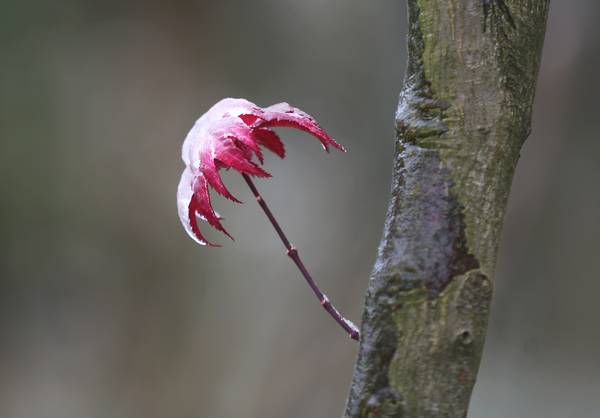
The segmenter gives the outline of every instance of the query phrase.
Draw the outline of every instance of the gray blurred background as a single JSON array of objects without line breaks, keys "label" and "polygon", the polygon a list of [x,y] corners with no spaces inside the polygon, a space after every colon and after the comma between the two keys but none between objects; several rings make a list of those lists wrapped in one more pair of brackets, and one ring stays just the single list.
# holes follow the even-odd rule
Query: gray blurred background
[{"label": "gray blurred background", "polygon": [[[404,73],[406,18],[404,1],[331,0],[184,1],[3,0],[0,9],[0,418],[276,418],[338,418],[343,409],[357,348],[321,310],[239,177],[230,172],[225,179],[237,196],[249,203],[240,206],[216,197],[215,205],[236,242],[204,229],[223,249],[197,247],[185,234],[176,215],[175,192],[182,168],[180,145],[196,118],[223,96],[245,97],[263,106],[285,100],[313,114],[350,152],[326,155],[309,136],[285,129],[288,157],[282,161],[270,155],[265,165],[275,178],[257,183],[320,284],[351,319],[360,320],[364,292],[380,236],[388,195],[393,145],[393,116]],[[509,205],[498,267],[495,299],[485,354],[470,417],[600,417],[600,305],[597,294],[600,290],[600,142],[597,134],[600,88],[600,5],[594,0],[552,3],[535,108],[533,133],[524,146]]]}]

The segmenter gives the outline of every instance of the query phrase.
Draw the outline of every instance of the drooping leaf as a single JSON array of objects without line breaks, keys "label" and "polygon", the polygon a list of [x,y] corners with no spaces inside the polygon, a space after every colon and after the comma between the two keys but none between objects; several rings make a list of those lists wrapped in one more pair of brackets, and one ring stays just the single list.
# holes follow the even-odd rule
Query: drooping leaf
[{"label": "drooping leaf", "polygon": [[212,207],[210,196],[210,188],[228,199],[240,203],[227,189],[219,174],[219,169],[232,169],[251,176],[262,177],[271,177],[261,166],[264,161],[261,146],[283,158],[286,150],[280,138],[271,128],[276,127],[292,127],[306,132],[317,138],[325,150],[329,152],[329,146],[345,151],[344,147],[331,138],[310,115],[285,103],[281,103],[262,108],[244,99],[227,98],[220,101],[199,118],[185,139],[182,148],[182,158],[186,166],[178,186],[177,197],[179,217],[187,233],[197,242],[202,245],[216,246],[203,237],[198,224],[198,218],[206,221],[216,229],[231,237],[222,225],[221,220]]}]

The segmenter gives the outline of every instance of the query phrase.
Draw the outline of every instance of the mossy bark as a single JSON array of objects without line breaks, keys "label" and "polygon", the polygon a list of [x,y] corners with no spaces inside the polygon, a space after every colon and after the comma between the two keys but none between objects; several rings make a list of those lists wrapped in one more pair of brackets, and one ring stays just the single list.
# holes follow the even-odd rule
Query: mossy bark
[{"label": "mossy bark", "polygon": [[397,133],[391,197],[382,240],[366,298],[359,354],[344,417],[456,417],[465,418],[483,349],[494,279],[495,262],[506,204],[520,149],[530,130],[531,113],[550,0],[507,0],[505,9],[496,1],[472,0],[409,0],[409,62],[396,116]]}]

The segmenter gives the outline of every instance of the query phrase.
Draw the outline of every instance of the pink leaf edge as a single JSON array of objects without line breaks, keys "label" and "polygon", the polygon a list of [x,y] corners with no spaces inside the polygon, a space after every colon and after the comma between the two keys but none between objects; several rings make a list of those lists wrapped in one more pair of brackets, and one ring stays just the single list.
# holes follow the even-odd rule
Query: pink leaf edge
[{"label": "pink leaf edge", "polygon": [[242,174],[258,177],[271,177],[262,167],[264,158],[261,147],[267,149],[281,158],[285,158],[285,149],[280,137],[270,128],[279,127],[289,127],[299,129],[312,135],[320,142],[325,151],[329,152],[331,146],[345,153],[345,148],[328,135],[325,131],[310,115],[286,103],[280,103],[264,108],[244,99],[225,98],[217,103],[198,119],[186,137],[182,147],[182,158],[186,166],[182,174],[177,192],[177,201],[179,217],[188,235],[200,245],[217,246],[203,237],[198,224],[198,218],[207,222],[213,227],[233,239],[221,223],[222,218],[213,210],[210,195],[210,187],[219,194],[237,203],[242,203],[230,193],[224,184],[219,173],[220,169],[233,169]]}]

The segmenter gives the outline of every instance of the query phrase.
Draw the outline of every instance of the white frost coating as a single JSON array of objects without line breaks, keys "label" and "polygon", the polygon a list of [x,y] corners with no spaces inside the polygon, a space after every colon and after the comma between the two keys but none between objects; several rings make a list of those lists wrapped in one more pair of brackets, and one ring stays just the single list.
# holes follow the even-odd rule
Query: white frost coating
[{"label": "white frost coating", "polygon": [[[194,171],[199,170],[199,164],[200,150],[206,142],[210,140],[215,131],[219,131],[219,127],[225,128],[231,126],[233,118],[237,119],[239,115],[249,113],[249,108],[256,108],[259,113],[260,109],[255,104],[244,99],[225,98],[221,100],[214,105],[196,121],[194,125],[185,138],[182,148],[182,159],[187,166],[192,168]],[[236,120],[237,123],[244,123],[240,120]]]},{"label": "white frost coating", "polygon": [[194,174],[186,168],[183,172],[178,186],[177,195],[177,200],[178,214],[181,222],[187,234],[196,242],[201,245],[206,245],[207,243],[198,239],[198,238],[194,233],[190,222],[188,205],[193,196],[192,183],[194,180]]},{"label": "white frost coating", "polygon": [[[200,172],[200,151],[207,141],[219,134],[226,135],[228,130],[231,130],[232,125],[237,125],[245,129],[245,123],[237,116],[249,113],[249,109],[256,108],[257,113],[262,111],[256,105],[244,99],[225,98],[215,104],[197,120],[183,142],[181,158],[187,167],[182,174],[178,187],[177,197],[178,214],[186,232],[193,240],[201,245],[208,245],[199,239],[193,231],[189,216],[189,204],[193,196],[193,180]],[[288,105],[281,102],[279,105]],[[206,218],[200,216],[201,220]]]},{"label": "white frost coating", "polygon": [[312,118],[306,113],[294,108],[285,102],[278,103],[263,109],[246,99],[226,98],[221,100],[214,105],[196,121],[194,125],[185,138],[182,148],[182,159],[186,165],[191,168],[194,172],[199,172],[200,162],[200,150],[204,147],[205,143],[213,138],[221,135],[226,136],[233,126],[237,126],[241,129],[248,129],[245,124],[238,116],[245,114],[261,115],[266,111],[276,111],[289,113],[293,113],[312,120]]}]

